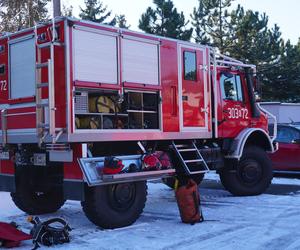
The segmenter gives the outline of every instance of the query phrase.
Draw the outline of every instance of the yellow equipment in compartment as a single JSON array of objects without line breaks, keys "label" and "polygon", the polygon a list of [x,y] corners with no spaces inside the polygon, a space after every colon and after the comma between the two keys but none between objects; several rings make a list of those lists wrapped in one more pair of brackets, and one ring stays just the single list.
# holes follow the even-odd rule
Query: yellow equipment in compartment
[{"label": "yellow equipment in compartment", "polygon": [[82,118],[76,117],[75,121],[76,127],[76,129],[100,129],[100,124],[99,120],[94,117],[89,117],[90,116],[86,117],[80,117]]},{"label": "yellow equipment in compartment", "polygon": [[97,97],[93,97],[89,98],[89,111],[93,113],[116,113],[120,112],[120,105],[114,102],[110,97],[106,96],[99,96]]}]

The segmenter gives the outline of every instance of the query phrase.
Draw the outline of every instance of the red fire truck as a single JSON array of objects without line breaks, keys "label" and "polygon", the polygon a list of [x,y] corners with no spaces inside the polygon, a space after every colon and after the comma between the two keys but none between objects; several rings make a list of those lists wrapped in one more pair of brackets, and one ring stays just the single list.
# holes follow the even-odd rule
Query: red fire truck
[{"label": "red fire truck", "polygon": [[68,18],[57,18],[51,22],[11,34],[3,35],[0,39],[0,100],[1,118],[0,191],[10,191],[14,203],[22,210],[29,214],[51,213],[59,209],[67,199],[81,201],[84,212],[92,222],[104,228],[115,228],[132,224],[142,212],[146,201],[147,189],[146,180],[162,178],[170,185],[174,176],[189,176],[199,182],[207,170],[216,170],[225,188],[235,195],[256,195],[262,193],[269,185],[272,178],[271,164],[266,152],[273,152],[277,149],[272,137],[268,133],[268,121],[272,116],[260,108],[254,98],[255,66],[245,64],[237,60],[217,54],[215,49],[201,45]]}]

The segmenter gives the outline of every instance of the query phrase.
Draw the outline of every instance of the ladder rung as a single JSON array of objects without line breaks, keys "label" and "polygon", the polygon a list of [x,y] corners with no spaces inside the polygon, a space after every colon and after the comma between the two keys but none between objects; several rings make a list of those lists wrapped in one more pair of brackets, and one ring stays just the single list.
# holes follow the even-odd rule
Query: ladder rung
[{"label": "ladder rung", "polygon": [[187,149],[178,149],[179,152],[188,152],[197,151],[197,149],[193,148],[189,148]]},{"label": "ladder rung", "polygon": [[51,126],[48,125],[50,124],[40,123],[38,124],[38,128],[42,128],[47,129]]},{"label": "ladder rung", "polygon": [[53,42],[53,45],[56,46],[64,46],[64,43],[58,42]]},{"label": "ladder rung", "polygon": [[37,103],[36,106],[37,108],[48,107],[49,105],[49,103]]},{"label": "ladder rung", "polygon": [[39,69],[44,67],[48,67],[48,62],[44,62],[46,63],[38,63],[36,64],[36,68]]},{"label": "ladder rung", "polygon": [[39,49],[48,48],[53,44],[55,46],[64,46],[64,44],[59,42],[48,42],[40,44],[37,45]]},{"label": "ladder rung", "polygon": [[190,174],[197,174],[206,173],[210,171],[208,169],[206,170],[192,171],[190,171]]},{"label": "ladder rung", "polygon": [[192,160],[186,160],[183,162],[188,163],[199,162],[203,162],[203,160],[201,159],[196,159]]},{"label": "ladder rung", "polygon": [[47,83],[37,83],[36,86],[38,88],[48,87],[50,85]]},{"label": "ladder rung", "polygon": [[190,145],[184,144],[177,144],[179,145],[174,144],[176,148],[185,148],[190,147]]},{"label": "ladder rung", "polygon": [[51,46],[51,42],[47,42],[47,43],[38,44],[37,47],[41,49],[50,47]]}]

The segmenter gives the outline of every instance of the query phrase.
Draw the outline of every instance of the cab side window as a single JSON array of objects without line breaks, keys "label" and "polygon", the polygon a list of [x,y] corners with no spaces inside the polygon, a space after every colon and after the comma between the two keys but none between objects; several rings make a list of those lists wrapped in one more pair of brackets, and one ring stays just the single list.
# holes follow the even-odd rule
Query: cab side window
[{"label": "cab side window", "polygon": [[221,90],[222,97],[224,100],[243,101],[243,93],[242,88],[241,79],[240,75],[236,75],[229,73],[222,73],[220,78]]},{"label": "cab side window", "polygon": [[184,78],[185,80],[196,81],[197,79],[197,73],[196,52],[185,51],[184,54]]}]

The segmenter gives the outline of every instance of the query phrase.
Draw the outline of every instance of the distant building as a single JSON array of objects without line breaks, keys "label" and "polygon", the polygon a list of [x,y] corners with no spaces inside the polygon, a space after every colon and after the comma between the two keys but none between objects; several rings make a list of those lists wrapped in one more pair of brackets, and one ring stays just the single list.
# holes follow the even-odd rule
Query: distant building
[{"label": "distant building", "polygon": [[270,112],[277,117],[277,122],[280,123],[285,123],[300,122],[300,103],[289,103],[271,102],[265,102],[260,105],[265,109]]}]

